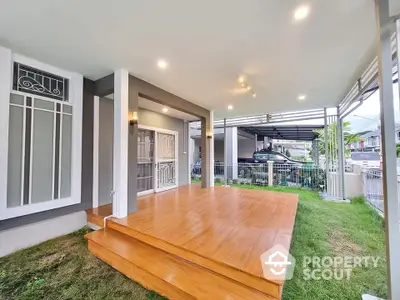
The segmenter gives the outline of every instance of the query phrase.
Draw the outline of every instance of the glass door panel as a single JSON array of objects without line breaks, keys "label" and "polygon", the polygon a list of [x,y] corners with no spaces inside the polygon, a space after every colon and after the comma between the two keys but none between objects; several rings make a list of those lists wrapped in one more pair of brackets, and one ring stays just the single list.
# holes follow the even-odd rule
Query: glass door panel
[{"label": "glass door panel", "polygon": [[137,177],[138,189],[138,193],[148,191],[154,190],[154,151],[155,133],[154,131],[146,130],[139,129],[138,136],[138,173]]}]

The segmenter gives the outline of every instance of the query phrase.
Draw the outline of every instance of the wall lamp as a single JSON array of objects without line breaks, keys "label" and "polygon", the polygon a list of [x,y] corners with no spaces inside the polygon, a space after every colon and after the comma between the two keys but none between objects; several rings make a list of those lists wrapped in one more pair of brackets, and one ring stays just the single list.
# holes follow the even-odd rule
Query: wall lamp
[{"label": "wall lamp", "polygon": [[132,126],[136,124],[138,124],[138,113],[135,111],[131,112],[130,111],[129,120],[129,124]]},{"label": "wall lamp", "polygon": [[212,133],[207,133],[206,137],[208,138],[206,139],[210,139],[214,136],[213,135]]}]

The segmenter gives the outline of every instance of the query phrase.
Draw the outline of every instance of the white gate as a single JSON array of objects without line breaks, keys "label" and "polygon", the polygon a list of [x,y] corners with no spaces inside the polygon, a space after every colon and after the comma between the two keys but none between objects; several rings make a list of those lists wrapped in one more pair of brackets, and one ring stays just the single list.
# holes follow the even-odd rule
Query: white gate
[{"label": "white gate", "polygon": [[177,159],[177,134],[175,133],[156,132],[156,192],[162,191],[170,189],[177,187],[177,174],[178,170]]}]

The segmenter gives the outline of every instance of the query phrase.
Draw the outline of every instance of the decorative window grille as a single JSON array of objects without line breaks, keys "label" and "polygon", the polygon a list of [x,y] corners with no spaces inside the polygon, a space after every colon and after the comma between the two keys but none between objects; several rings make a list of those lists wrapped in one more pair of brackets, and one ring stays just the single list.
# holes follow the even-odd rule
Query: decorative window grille
[{"label": "decorative window grille", "polygon": [[13,84],[13,90],[18,91],[62,101],[69,101],[69,96],[68,92],[69,88],[69,80],[60,76],[55,75],[14,61]]}]

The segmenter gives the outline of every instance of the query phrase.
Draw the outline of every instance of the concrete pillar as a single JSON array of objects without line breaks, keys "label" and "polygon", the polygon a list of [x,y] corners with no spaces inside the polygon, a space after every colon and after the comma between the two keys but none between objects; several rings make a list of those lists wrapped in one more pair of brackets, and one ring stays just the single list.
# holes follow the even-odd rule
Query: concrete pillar
[{"label": "concrete pillar", "polygon": [[263,149],[266,149],[268,147],[269,143],[269,138],[264,136],[263,141]]},{"label": "concrete pillar", "polygon": [[224,145],[226,159],[225,163],[227,167],[227,178],[230,179],[237,179],[238,177],[238,140],[237,127],[228,127],[230,128],[226,128],[225,134]]},{"label": "concrete pillar", "polygon": [[317,139],[313,139],[315,140],[312,140],[312,150],[313,154],[312,158],[314,162],[314,164],[318,165],[319,164],[318,149],[318,143]]},{"label": "concrete pillar", "polygon": [[[400,218],[399,211],[397,175],[396,150],[396,140],[394,135],[395,129],[394,101],[392,77],[391,23],[392,22],[389,12],[389,0],[375,0],[377,38],[379,86],[380,99],[381,143],[383,162],[383,168],[382,172],[383,178],[384,211],[386,242],[386,252],[387,274],[388,293],[389,299],[400,299],[400,287],[399,283],[400,273],[400,239],[399,220]],[[400,38],[400,25],[397,21],[397,37]],[[400,57],[400,53],[397,52],[398,59]]]},{"label": "concrete pillar", "polygon": [[338,148],[339,180],[339,198],[344,199],[346,193],[345,192],[345,166],[344,147],[343,126],[343,120],[340,115],[340,110],[338,105],[337,108],[337,130]]},{"label": "concrete pillar", "polygon": [[129,74],[127,70],[121,69],[114,72],[114,134],[113,157],[113,215],[119,218],[125,218],[128,214],[128,142],[129,120]]},{"label": "concrete pillar", "polygon": [[328,194],[330,182],[328,179],[329,173],[329,166],[330,164],[328,152],[329,152],[328,145],[328,122],[327,109],[325,106],[324,111],[324,135],[325,161],[325,192]]},{"label": "concrete pillar", "polygon": [[201,167],[201,187],[205,188],[214,186],[214,148],[213,125],[213,113],[211,110],[209,116],[201,119],[201,154],[202,158]]},{"label": "concrete pillar", "polygon": [[273,161],[268,161],[268,186],[273,186]]}]

